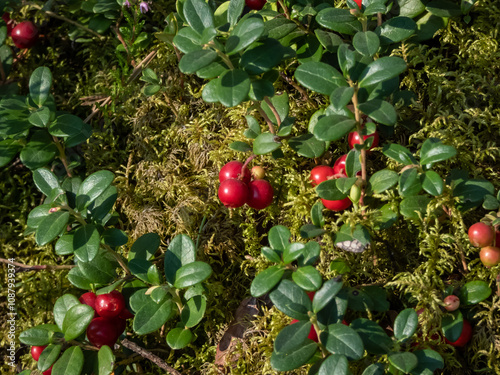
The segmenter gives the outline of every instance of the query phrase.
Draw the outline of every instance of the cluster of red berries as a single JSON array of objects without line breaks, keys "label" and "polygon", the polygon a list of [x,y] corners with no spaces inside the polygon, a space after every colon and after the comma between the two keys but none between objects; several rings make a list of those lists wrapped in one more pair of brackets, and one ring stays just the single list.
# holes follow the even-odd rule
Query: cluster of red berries
[{"label": "cluster of red berries", "polygon": [[11,37],[13,42],[18,48],[23,49],[29,48],[33,46],[36,42],[38,38],[39,31],[37,27],[30,21],[24,21],[17,24],[10,17],[9,13],[4,13],[2,17],[7,26],[7,35]]},{"label": "cluster of red berries", "polygon": [[[328,179],[334,179],[347,177],[346,172],[346,163],[347,153],[338,158],[335,162],[333,167],[322,165],[317,166],[312,169],[310,179],[313,187]],[[339,211],[344,210],[351,206],[352,202],[350,198],[348,197],[340,200],[327,200],[322,198],[321,200],[325,208],[334,211]],[[349,132],[348,139],[349,146],[352,150],[355,144],[361,144],[361,138],[358,132]],[[371,134],[362,136],[365,142],[368,138],[374,138],[368,151],[375,147],[377,147],[379,143],[379,136],[377,132]],[[358,177],[360,174],[358,171]]]},{"label": "cluster of red berries", "polygon": [[267,207],[272,203],[274,191],[270,183],[264,179],[265,173],[262,167],[258,166],[253,167],[251,173],[240,161],[231,161],[225,165],[220,171],[219,176],[220,185],[218,191],[218,196],[220,200],[226,207],[233,208],[242,207],[245,203],[249,206],[257,210],[263,209]]},{"label": "cluster of red berries", "polygon": [[104,345],[106,345],[112,348],[125,329],[127,319],[133,318],[133,316],[125,306],[125,301],[123,295],[119,292],[115,290],[106,294],[96,295],[92,292],[84,293],[79,299],[81,303],[91,306],[94,310],[94,317],[87,328],[86,334],[88,339],[91,344],[99,348]]},{"label": "cluster of red berries", "polygon": [[492,226],[482,222],[478,222],[469,227],[468,234],[470,242],[473,246],[481,248],[479,255],[482,263],[488,268],[495,266],[500,264],[500,248],[498,247],[500,243],[500,232],[496,231]]}]

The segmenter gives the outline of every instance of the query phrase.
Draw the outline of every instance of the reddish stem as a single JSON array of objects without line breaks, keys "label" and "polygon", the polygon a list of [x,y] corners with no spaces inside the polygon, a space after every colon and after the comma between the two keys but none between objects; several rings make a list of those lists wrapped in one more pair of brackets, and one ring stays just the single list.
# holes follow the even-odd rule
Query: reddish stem
[{"label": "reddish stem", "polygon": [[241,180],[243,180],[244,172],[245,168],[247,168],[248,164],[258,155],[252,154],[251,156],[247,158],[247,159],[243,165],[241,169],[241,171],[238,177]]}]

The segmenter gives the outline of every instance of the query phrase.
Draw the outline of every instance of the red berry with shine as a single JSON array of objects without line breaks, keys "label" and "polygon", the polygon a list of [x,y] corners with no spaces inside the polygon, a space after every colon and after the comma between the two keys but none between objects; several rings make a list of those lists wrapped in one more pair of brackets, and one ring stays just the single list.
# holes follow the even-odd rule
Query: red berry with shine
[{"label": "red berry with shine", "polygon": [[121,333],[122,332],[118,332],[117,321],[120,319],[114,319],[102,317],[98,317],[93,319],[87,328],[86,333],[87,337],[91,344],[99,348],[106,345],[112,348]]},{"label": "red berry with shine", "polygon": [[255,180],[248,183],[249,194],[246,203],[251,207],[257,210],[263,209],[267,207],[272,203],[273,199],[273,195],[274,191],[270,183],[266,180]]},{"label": "red berry with shine", "polygon": [[484,247],[492,245],[495,238],[495,233],[494,228],[482,222],[477,222],[470,227],[468,231],[469,240],[473,246],[478,247]]},{"label": "red berry with shine", "polygon": [[[360,136],[358,132],[350,132],[348,136],[348,143],[350,148],[353,149],[355,144],[361,144],[361,140]],[[362,136],[364,141],[365,141],[372,136],[373,140],[371,147],[367,150],[370,150],[378,146],[379,142],[379,136],[377,132],[371,134]]]},{"label": "red berry with shine", "polygon": [[95,302],[95,309],[99,316],[103,317],[112,318],[118,316],[122,311],[125,307],[125,301],[123,295],[119,292],[114,289],[111,293],[103,294],[97,296]]},{"label": "red berry with shine", "polygon": [[346,175],[346,162],[347,154],[345,154],[341,156],[335,161],[333,168],[334,174],[341,174],[339,173]]},{"label": "red berry with shine", "polygon": [[[91,292],[88,292],[81,295],[79,299],[80,303],[85,304],[93,308],[95,312],[96,309],[95,306],[95,302],[97,297],[95,293]],[[96,313],[95,317],[97,315],[97,311]]]},{"label": "red berry with shine", "polygon": [[358,6],[360,10],[362,6],[362,0],[354,0],[354,1]]},{"label": "red berry with shine", "polygon": [[[221,169],[219,173],[219,180],[222,184],[222,182],[228,179],[241,179],[240,176],[242,172],[243,163],[239,161],[231,161],[224,165]],[[242,180],[245,183],[249,183],[251,178],[250,171],[245,167]]]},{"label": "red berry with shine", "polygon": [[472,336],[472,328],[470,322],[465,319],[463,321],[463,328],[460,336],[456,341],[452,342],[445,338],[445,342],[455,347],[464,347],[470,340]]},{"label": "red berry with shine", "polygon": [[31,349],[31,354],[34,360],[37,361],[38,361],[41,354],[46,347],[47,346],[32,346]]},{"label": "red berry with shine", "polygon": [[311,171],[311,175],[310,178],[312,186],[315,186],[328,179],[328,177],[332,176],[335,174],[334,169],[329,166],[323,165],[322,165],[314,167]]},{"label": "red berry with shine", "polygon": [[[311,329],[309,333],[308,338],[316,342],[318,342],[318,338],[317,333],[314,327],[315,326],[311,326]],[[298,320],[294,319],[293,319],[290,324],[294,324],[298,322]]]},{"label": "red berry with shine", "polygon": [[346,198],[339,200],[331,200],[321,199],[322,202],[325,207],[326,208],[332,211],[340,211],[344,210],[348,208],[352,205],[352,201],[347,197]]},{"label": "red berry with shine", "polygon": [[36,42],[38,38],[38,30],[36,26],[30,21],[23,21],[13,28],[11,34],[12,40],[17,47],[21,49],[31,48]]},{"label": "red berry with shine", "polygon": [[266,0],[245,0],[245,3],[248,8],[255,10],[261,10],[265,4],[266,2]]},{"label": "red berry with shine", "polygon": [[458,309],[460,305],[460,298],[454,295],[447,295],[449,296],[445,297],[443,301],[445,306],[444,306],[447,311],[454,311]]},{"label": "red berry with shine", "polygon": [[220,200],[226,207],[233,208],[237,208],[243,206],[246,202],[249,194],[249,190],[247,186],[243,181],[236,179],[228,179],[221,182],[218,191],[218,196]]},{"label": "red berry with shine", "polygon": [[500,262],[500,248],[498,247],[491,246],[488,246],[481,248],[479,255],[480,259],[484,266],[488,268],[498,265]]}]

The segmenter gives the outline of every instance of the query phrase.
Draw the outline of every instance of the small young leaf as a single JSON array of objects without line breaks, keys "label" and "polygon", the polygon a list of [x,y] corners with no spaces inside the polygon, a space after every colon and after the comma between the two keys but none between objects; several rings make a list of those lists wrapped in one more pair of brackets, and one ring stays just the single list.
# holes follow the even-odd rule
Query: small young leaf
[{"label": "small young leaf", "polygon": [[322,287],[316,292],[313,298],[312,304],[312,308],[313,312],[317,313],[320,311],[335,297],[342,287],[343,284],[342,281],[335,279],[330,279],[324,283]]},{"label": "small young leaf", "polygon": [[393,353],[388,356],[389,362],[393,366],[404,373],[408,373],[414,369],[415,369],[418,363],[418,359],[417,359],[416,355],[410,352],[396,352],[398,353]]},{"label": "small young leaf", "polygon": [[364,347],[362,339],[355,330],[340,323],[336,323],[328,326],[326,331],[323,331],[320,335],[320,340],[328,351],[333,354],[339,354],[344,355],[351,360],[357,360],[362,358],[364,353]]},{"label": "small young leaf", "polygon": [[50,69],[46,67],[38,67],[31,75],[29,82],[29,86],[30,96],[33,101],[40,107],[44,104],[48,97],[50,93],[50,89],[52,85],[52,75]]},{"label": "small young leaf", "polygon": [[166,339],[167,344],[173,349],[176,350],[181,349],[187,346],[193,339],[193,335],[191,331],[187,328],[174,328],[168,332]]},{"label": "small young leaf", "polygon": [[307,291],[315,291],[321,286],[322,280],[321,274],[312,266],[308,265],[308,266],[299,267],[296,271],[292,273],[292,277],[293,281],[303,289]]},{"label": "small young leaf", "polygon": [[178,269],[176,273],[174,286],[177,288],[186,288],[188,287],[204,281],[211,275],[212,271],[211,266],[207,263],[199,261],[195,261],[187,264]]},{"label": "small young leaf", "polygon": [[66,349],[61,357],[53,364],[52,370],[54,374],[72,374],[79,375],[83,368],[84,360],[84,356],[82,350],[79,346],[71,346],[70,348]]},{"label": "small young leaf", "polygon": [[423,144],[421,150],[420,161],[421,165],[426,165],[435,163],[441,161],[446,160],[456,155],[456,149],[452,146],[442,144],[441,140],[436,138],[428,138]]},{"label": "small young leaf", "polygon": [[413,308],[407,308],[399,313],[394,322],[394,335],[397,340],[403,342],[409,339],[416,331],[418,324],[418,318],[417,314]]},{"label": "small young leaf", "polygon": [[253,297],[259,297],[267,293],[279,283],[283,275],[285,270],[282,266],[278,265],[274,265],[259,273],[253,280],[250,288],[250,292]]},{"label": "small young leaf", "polygon": [[269,296],[274,305],[281,311],[292,318],[299,320],[308,320],[309,318],[307,312],[311,310],[311,301],[305,291],[297,285],[291,281],[283,278],[278,286],[270,292]]},{"label": "small young leaf", "polygon": [[[462,287],[458,293],[458,297],[460,298],[460,303],[465,306],[470,305],[476,304],[485,300],[491,295],[492,291],[487,282],[480,280],[475,280],[467,283]],[[496,245],[499,246],[499,244]]]},{"label": "small young leaf", "polygon": [[276,225],[270,229],[268,236],[269,243],[272,249],[276,250],[283,251],[289,243],[291,235],[290,230],[286,227],[282,225]]},{"label": "small young leaf", "polygon": [[83,304],[79,304],[71,307],[66,313],[63,320],[62,326],[62,330],[66,341],[72,340],[76,338],[82,334],[90,323],[94,316],[94,309],[90,306]]}]

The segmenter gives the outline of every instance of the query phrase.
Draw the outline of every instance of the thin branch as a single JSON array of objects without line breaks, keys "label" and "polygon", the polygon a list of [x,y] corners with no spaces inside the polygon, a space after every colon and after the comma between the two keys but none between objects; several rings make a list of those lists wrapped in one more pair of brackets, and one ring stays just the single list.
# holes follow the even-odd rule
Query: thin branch
[{"label": "thin branch", "polygon": [[66,171],[67,176],[71,178],[72,177],[72,173],[70,168],[69,167],[66,156],[64,147],[61,144],[58,138],[54,136],[53,135],[53,139],[56,146],[59,152],[59,158],[61,161]]},{"label": "thin branch", "polygon": [[99,39],[103,39],[104,37],[93,30],[90,29],[85,26],[80,24],[77,22],[63,16],[57,14],[51,11],[45,10],[40,6],[38,4],[30,3],[30,7],[31,6],[46,13],[49,16],[64,21],[73,25],[99,38]]},{"label": "thin branch", "polygon": [[281,119],[277,110],[269,98],[270,97],[264,97],[264,100],[268,105],[273,113],[275,117],[277,122],[277,126],[280,127],[281,123]]},{"label": "thin branch", "polygon": [[272,122],[264,111],[259,104],[257,107],[259,113],[265,120],[268,125],[269,129],[272,134],[276,134],[273,123]]},{"label": "thin branch", "polygon": [[305,100],[316,107],[317,107],[317,104],[309,98],[306,91],[296,83],[296,82],[281,71],[280,70],[280,75],[284,80],[298,91],[302,96],[303,100]]},{"label": "thin branch", "polygon": [[121,345],[131,350],[145,358],[151,361],[164,370],[168,373],[174,375],[183,375],[178,371],[170,366],[159,357],[155,355],[143,348],[133,342],[129,341],[127,338],[121,341]]},{"label": "thin branch", "polygon": [[75,267],[75,265],[28,265],[24,264],[14,261],[12,261],[8,259],[0,258],[0,263],[10,264],[23,269],[24,270],[28,271],[33,270],[33,271],[44,270],[56,270],[71,269]]},{"label": "thin branch", "polygon": [[[363,183],[361,189],[361,195],[359,201],[360,206],[364,206],[363,201],[365,193],[365,188],[367,179],[366,160],[366,149],[363,147],[361,150],[361,170],[362,174],[361,176]],[[358,106],[358,102],[357,89],[355,86],[355,90],[352,99],[353,104],[355,113],[355,117],[357,124],[357,129],[362,147],[365,143],[364,138],[361,133],[362,127],[361,115]]]}]

